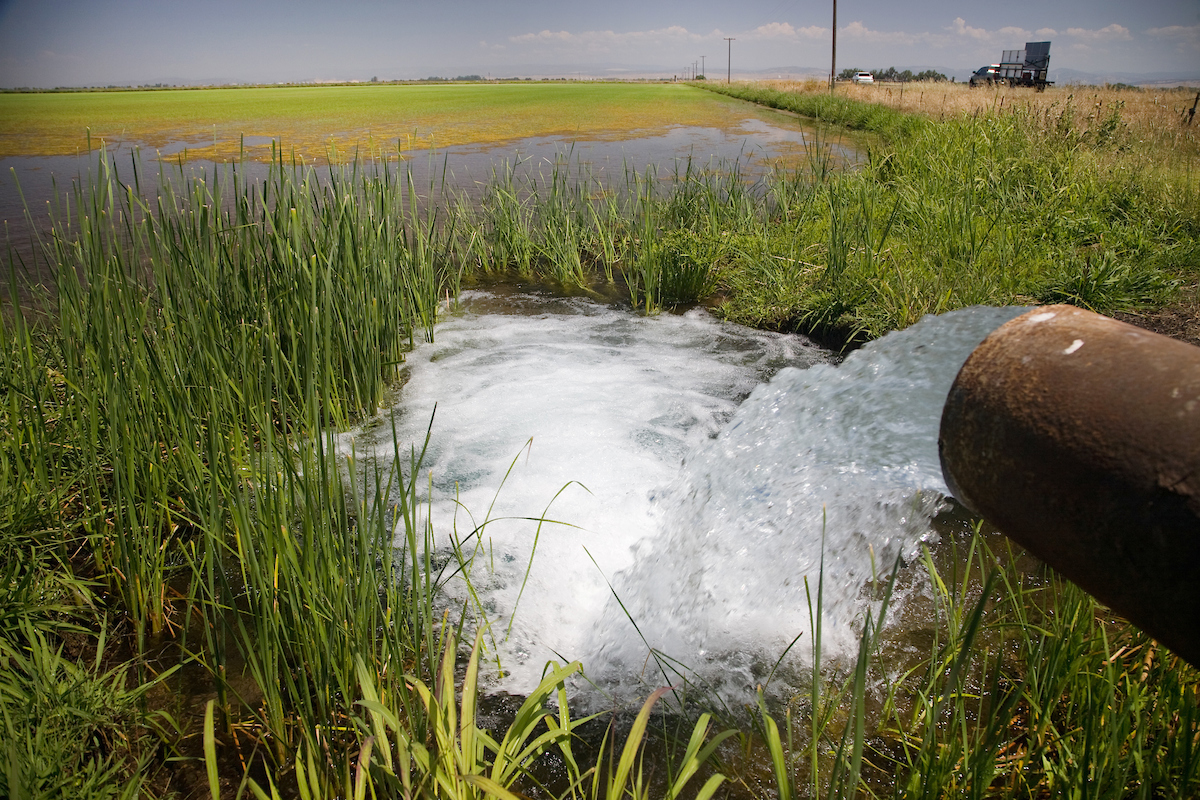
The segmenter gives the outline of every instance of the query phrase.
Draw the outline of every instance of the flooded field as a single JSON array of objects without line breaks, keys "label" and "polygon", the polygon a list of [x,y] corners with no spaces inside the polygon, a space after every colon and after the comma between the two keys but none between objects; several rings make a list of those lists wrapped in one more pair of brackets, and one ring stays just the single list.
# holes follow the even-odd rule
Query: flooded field
[{"label": "flooded field", "polygon": [[421,173],[446,171],[459,187],[485,180],[497,159],[544,159],[572,149],[584,161],[638,169],[690,156],[698,160],[735,158],[796,160],[816,138],[843,156],[854,148],[846,139],[803,126],[793,117],[682,85],[574,84],[499,84],[359,87],[300,87],[148,92],[105,92],[0,96],[0,219],[12,225],[23,215],[18,183],[35,214],[52,194],[55,180],[60,188],[94,170],[101,145],[129,182],[133,179],[130,157],[137,151],[145,166],[143,179],[155,176],[155,161],[175,165],[186,162],[188,170],[211,170],[215,163],[243,163],[250,176],[277,151],[301,164],[398,156]]}]

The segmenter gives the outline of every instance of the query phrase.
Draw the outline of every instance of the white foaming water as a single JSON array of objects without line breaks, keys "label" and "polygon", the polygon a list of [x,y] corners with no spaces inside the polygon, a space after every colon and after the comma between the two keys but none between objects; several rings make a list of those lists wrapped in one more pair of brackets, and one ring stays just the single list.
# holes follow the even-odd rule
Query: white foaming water
[{"label": "white foaming water", "polygon": [[[930,522],[945,496],[935,440],[945,395],[964,359],[987,334],[1023,309],[972,308],[933,318],[869,344],[836,366],[807,340],[721,324],[702,311],[646,318],[588,301],[465,294],[466,312],[438,325],[436,344],[420,346],[408,359],[410,376],[395,411],[402,445],[422,443],[435,402],[437,411],[426,469],[434,481],[433,526],[443,546],[454,530],[461,539],[489,516],[470,574],[507,675],[493,677],[493,687],[522,694],[535,687],[547,659],[582,658],[590,679],[625,700],[679,677],[656,666],[649,648],[668,656],[675,668],[733,705],[747,701],[789,642],[810,627],[804,579],[815,594],[824,541],[824,651],[837,658],[855,649],[854,622],[867,603],[861,596],[873,562],[882,574],[931,534]],[[382,422],[348,438],[359,452],[391,457],[391,425]],[[803,668],[807,642],[788,658]],[[467,594],[460,584],[451,589],[463,603]],[[542,515],[567,525],[532,522]]]},{"label": "white foaming water", "polygon": [[[753,388],[782,367],[805,367],[830,357],[803,337],[767,333],[719,322],[703,311],[645,317],[582,299],[507,297],[469,291],[461,298],[464,311],[437,325],[436,343],[419,346],[407,359],[408,378],[394,411],[402,454],[413,443],[419,450],[436,404],[429,450],[423,468],[434,481],[433,525],[440,547],[447,547],[454,531],[461,540],[488,517],[470,577],[488,620],[505,677],[492,676],[496,688],[520,693],[534,688],[548,659],[576,658],[586,652],[611,595],[608,581],[634,565],[634,545],[660,531],[658,493],[678,477],[684,455],[714,437]],[[361,462],[393,457],[390,411],[342,440],[345,451],[353,447]],[[450,586],[459,605],[468,599],[462,583]],[[539,524],[528,519],[542,516],[568,524]]]},{"label": "white foaming water", "polygon": [[[835,658],[852,655],[856,648],[855,621],[867,604],[861,593],[874,568],[885,578],[898,555],[909,556],[932,532],[930,523],[947,495],[936,446],[941,410],[960,365],[989,332],[1026,309],[976,307],[925,319],[908,329],[888,335],[851,354],[842,364],[784,370],[752,393],[717,437],[694,450],[660,510],[662,528],[639,544],[635,564],[613,582],[624,609],[613,603],[587,638],[591,646],[583,660],[590,674],[621,696],[636,696],[649,686],[677,680],[676,670],[733,706],[748,701],[790,642],[810,630],[806,578],[815,604],[824,546],[823,653]],[[803,666],[811,647],[807,642],[790,653],[791,662]],[[650,659],[649,647],[669,657],[671,661]]]}]

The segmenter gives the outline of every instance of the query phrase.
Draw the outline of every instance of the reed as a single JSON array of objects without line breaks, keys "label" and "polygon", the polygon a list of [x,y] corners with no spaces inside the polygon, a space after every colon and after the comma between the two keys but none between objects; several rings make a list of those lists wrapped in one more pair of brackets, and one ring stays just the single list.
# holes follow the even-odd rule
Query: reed
[{"label": "reed", "polygon": [[870,153],[862,167],[812,182],[820,204],[805,203],[797,215],[787,203],[777,206],[776,226],[757,235],[752,256],[726,272],[726,315],[749,324],[839,331],[842,337],[873,337],[915,321],[922,315],[976,303],[1009,304],[1062,299],[1105,312],[1153,307],[1168,300],[1177,282],[1194,280],[1195,202],[1182,171],[1141,170],[1144,156],[1098,140],[1047,131],[1035,117],[1016,111],[914,125],[903,140]]},{"label": "reed", "polygon": [[882,104],[849,98],[842,94],[814,91],[811,85],[780,84],[776,81],[732,84],[703,84],[705,89],[770,107],[790,111],[821,122],[877,134],[890,141],[906,138],[922,126],[922,121],[909,114],[899,113]]},{"label": "reed", "polygon": [[[431,333],[441,294],[458,289],[449,249],[454,235],[415,205],[415,188],[386,165],[348,165],[323,176],[286,164],[280,155],[266,183],[247,186],[234,168],[220,175],[172,176],[151,205],[139,193],[138,161],[127,185],[103,156],[91,183],[62,199],[43,253],[54,267],[54,327],[37,330],[21,315],[4,324],[7,381],[0,493],[12,500],[12,528],[24,536],[41,526],[60,531],[59,541],[86,543],[58,563],[96,577],[103,603],[121,611],[135,656],[174,642],[186,653],[193,649],[211,671],[228,732],[252,741],[278,766],[305,741],[334,753],[348,710],[341,699],[356,694],[355,655],[381,670],[420,659],[433,618],[416,596],[434,591],[421,580],[400,581],[391,561],[392,527],[404,516],[415,527],[419,516],[411,501],[388,508],[385,484],[355,506],[324,432],[374,411],[414,339]],[[260,699],[238,697],[233,669],[247,673]],[[147,665],[135,657],[140,682],[151,680]]]},{"label": "reed", "polygon": [[[220,786],[218,763],[241,763],[243,790],[315,797],[408,787],[422,796],[501,796],[517,780],[530,781],[529,762],[552,747],[569,759],[572,729],[562,682],[578,665],[554,673],[499,740],[473,727],[478,651],[470,658],[462,705],[456,707],[455,667],[463,621],[444,608],[440,587],[456,564],[438,553],[420,498],[422,453],[394,451],[389,467],[337,453],[332,431],[374,410],[416,336],[430,335],[441,295],[457,292],[458,231],[387,166],[352,164],[321,175],[278,159],[267,183],[247,186],[234,168],[219,176],[175,176],[151,204],[103,158],[92,183],[67,197],[41,252],[55,268],[54,325],[36,329],[20,311],[0,329],[5,350],[0,495],[7,500],[0,535],[29,546],[27,560],[5,560],[0,653],[5,662],[6,774],[16,795],[52,792],[50,765],[66,766],[66,786],[155,794],[172,772],[155,753],[189,744],[145,697],[173,679],[183,661],[201,664],[214,694],[201,723],[184,699],[178,729],[201,739],[208,787]],[[572,796],[647,796],[637,734],[622,745],[612,773],[575,766]],[[131,660],[109,669],[104,626],[92,633],[106,606],[120,615]],[[677,795],[709,754],[707,721],[698,727],[674,785]],[[29,707],[57,726],[18,749],[29,716],[9,704],[39,691],[46,701]],[[545,215],[592,202],[552,175]],[[96,643],[90,664],[65,656],[57,643],[70,634]],[[128,758],[95,758],[113,736],[129,738]],[[75,693],[82,690],[110,711],[83,705]],[[162,652],[173,653],[177,664],[161,672]],[[543,708],[555,692],[562,714]],[[71,575],[95,575],[95,587]]]}]

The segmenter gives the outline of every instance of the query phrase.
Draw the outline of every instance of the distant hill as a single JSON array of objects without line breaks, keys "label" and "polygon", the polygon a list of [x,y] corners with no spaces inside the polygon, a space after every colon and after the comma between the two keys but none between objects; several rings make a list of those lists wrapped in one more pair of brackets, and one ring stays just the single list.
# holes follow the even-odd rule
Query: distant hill
[{"label": "distant hill", "polygon": [[1069,69],[1053,69],[1049,69],[1049,79],[1060,85],[1079,84],[1097,85],[1121,83],[1140,86],[1161,86],[1200,85],[1200,71],[1188,71],[1141,73],[1118,72],[1106,73],[1090,73]]}]

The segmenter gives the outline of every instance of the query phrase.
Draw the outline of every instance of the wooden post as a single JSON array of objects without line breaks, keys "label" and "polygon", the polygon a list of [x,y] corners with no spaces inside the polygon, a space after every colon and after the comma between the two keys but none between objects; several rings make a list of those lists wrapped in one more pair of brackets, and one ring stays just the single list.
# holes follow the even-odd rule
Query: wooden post
[{"label": "wooden post", "polygon": [[836,50],[837,4],[836,0],[833,0],[832,40],[831,68],[830,81],[830,92],[833,93],[836,79]]}]

